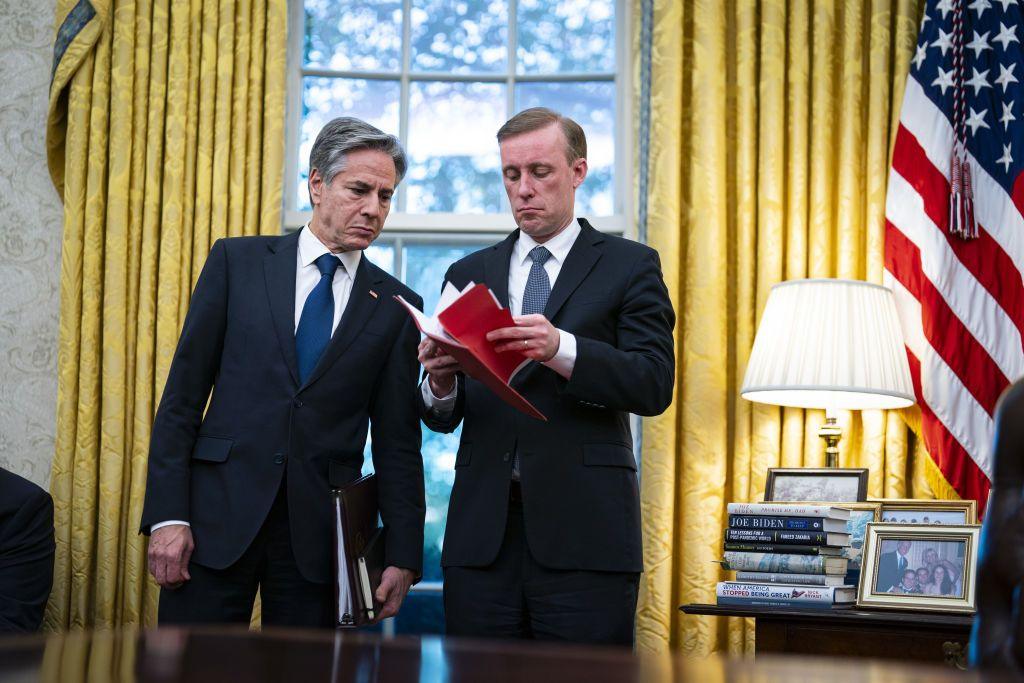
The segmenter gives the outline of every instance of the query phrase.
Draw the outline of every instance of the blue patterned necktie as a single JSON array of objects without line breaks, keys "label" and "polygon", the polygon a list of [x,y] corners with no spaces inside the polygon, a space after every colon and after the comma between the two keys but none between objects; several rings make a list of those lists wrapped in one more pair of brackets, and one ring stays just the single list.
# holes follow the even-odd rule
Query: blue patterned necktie
[{"label": "blue patterned necktie", "polygon": [[521,313],[525,315],[539,313],[543,313],[551,291],[550,282],[544,264],[552,255],[544,246],[537,246],[530,251],[528,255],[533,261],[524,290]]},{"label": "blue patterned necktie", "polygon": [[321,278],[308,296],[303,307],[295,336],[296,350],[300,384],[304,384],[315,367],[331,338],[334,313],[333,282],[334,275],[340,263],[339,259],[330,253],[326,253],[317,258],[315,263],[321,274]]},{"label": "blue patterned necktie", "polygon": [[[527,255],[533,260],[523,294],[521,315],[525,315],[537,313],[543,313],[551,291],[550,282],[544,264],[552,255],[549,250],[542,246],[536,246]],[[520,481],[520,464],[518,451],[514,454],[512,466],[512,479]]]}]

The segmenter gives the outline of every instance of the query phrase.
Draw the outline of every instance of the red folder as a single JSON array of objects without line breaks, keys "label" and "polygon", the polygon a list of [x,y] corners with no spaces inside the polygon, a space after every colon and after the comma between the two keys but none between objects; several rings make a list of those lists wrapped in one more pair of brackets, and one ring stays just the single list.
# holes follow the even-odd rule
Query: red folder
[{"label": "red folder", "polygon": [[477,284],[466,290],[436,316],[437,327],[430,325],[432,321],[400,296],[394,296],[411,314],[419,330],[457,360],[465,372],[482,383],[511,406],[534,418],[546,421],[546,417],[508,384],[513,376],[531,360],[517,351],[498,353],[485,337],[491,330],[516,326],[508,309],[501,307],[491,291],[483,284]]}]

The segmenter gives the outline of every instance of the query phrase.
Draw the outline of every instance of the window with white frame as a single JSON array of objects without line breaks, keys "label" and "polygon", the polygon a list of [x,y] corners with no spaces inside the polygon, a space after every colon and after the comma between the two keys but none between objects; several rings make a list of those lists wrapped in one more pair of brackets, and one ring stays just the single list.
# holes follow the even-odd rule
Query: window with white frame
[{"label": "window with white frame", "polygon": [[[600,229],[630,234],[632,179],[628,70],[625,66],[628,4],[621,0],[290,0],[287,152],[284,189],[285,229],[295,229],[309,220],[308,156],[317,132],[334,116],[353,115],[400,137],[410,159],[410,168],[399,188],[383,233],[366,254],[373,262],[396,275],[424,297],[426,311],[434,310],[445,270],[455,260],[501,238],[514,226],[501,179],[496,131],[516,111],[542,105],[572,117],[586,130],[589,174],[577,194],[577,211]],[[396,623],[399,632],[432,632],[440,629],[440,551],[458,437],[424,431],[423,448],[428,506],[423,581]]]}]

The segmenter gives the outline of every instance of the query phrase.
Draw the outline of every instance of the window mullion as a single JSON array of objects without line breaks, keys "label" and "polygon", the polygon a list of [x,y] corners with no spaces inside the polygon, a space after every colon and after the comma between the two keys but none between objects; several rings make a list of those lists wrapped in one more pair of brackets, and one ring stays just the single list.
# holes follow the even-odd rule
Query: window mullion
[{"label": "window mullion", "polygon": [[404,262],[404,239],[401,235],[397,235],[392,242],[394,251],[393,263],[394,265],[394,276],[405,283]]},{"label": "window mullion", "polygon": [[296,209],[296,197],[299,162],[298,153],[302,122],[303,54],[303,40],[305,24],[305,13],[303,0],[293,0],[288,5],[288,21],[290,26],[303,28],[289,31],[286,56],[290,74],[298,74],[298,77],[291,76],[286,83],[286,101],[287,101],[285,138],[288,155],[285,161],[283,191],[283,215]]},{"label": "window mullion", "polygon": [[630,26],[629,3],[624,0],[615,0],[616,21],[615,26],[615,55],[614,66],[615,70],[614,87],[615,94],[613,134],[615,143],[613,165],[614,170],[612,181],[614,213],[626,216],[627,224],[633,224],[632,175],[622,172],[622,168],[633,168],[632,158],[633,153],[632,138],[633,126],[630,101],[631,91],[630,69],[628,47],[631,35]]},{"label": "window mullion", "polygon": [[[409,75],[411,68],[411,12],[412,0],[403,0],[402,61],[400,81],[400,106],[399,137],[408,155],[409,141],[408,137],[409,133],[410,83]],[[408,182],[402,182],[398,189],[398,195],[397,210],[406,211],[406,203]]]},{"label": "window mullion", "polygon": [[508,27],[509,47],[508,51],[507,88],[506,107],[507,111],[506,116],[506,120],[512,117],[515,112],[515,98],[516,56],[518,38],[517,25],[518,0],[509,0],[508,13],[509,26]]}]

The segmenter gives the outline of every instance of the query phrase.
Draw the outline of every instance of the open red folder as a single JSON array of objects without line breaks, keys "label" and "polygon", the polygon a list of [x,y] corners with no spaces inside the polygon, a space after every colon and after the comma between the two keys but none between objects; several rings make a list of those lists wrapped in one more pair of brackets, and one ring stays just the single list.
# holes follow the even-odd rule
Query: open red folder
[{"label": "open red folder", "polygon": [[394,296],[408,311],[413,318],[419,330],[457,360],[465,372],[482,383],[506,402],[531,417],[546,421],[546,417],[509,385],[514,375],[531,361],[525,355],[514,351],[498,353],[486,338],[486,334],[493,330],[516,325],[508,309],[501,307],[495,296],[486,285],[469,283],[460,293],[449,283],[442,294],[435,317],[428,317],[400,296]]}]

